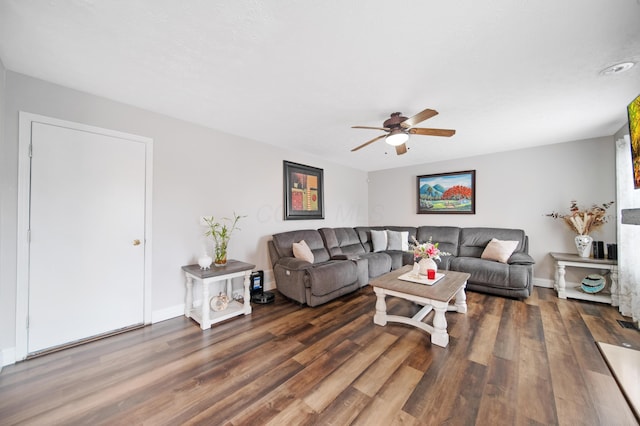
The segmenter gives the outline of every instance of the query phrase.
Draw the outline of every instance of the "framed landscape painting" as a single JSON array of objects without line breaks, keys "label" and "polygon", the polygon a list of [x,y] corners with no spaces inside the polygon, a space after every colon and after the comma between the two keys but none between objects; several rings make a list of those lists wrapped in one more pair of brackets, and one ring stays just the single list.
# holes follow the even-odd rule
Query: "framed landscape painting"
[{"label": "framed landscape painting", "polygon": [[323,170],[318,168],[290,162],[283,161],[284,179],[284,220],[317,219],[324,219],[323,188]]},{"label": "framed landscape painting", "polygon": [[436,174],[417,176],[417,214],[475,214],[475,170]]}]

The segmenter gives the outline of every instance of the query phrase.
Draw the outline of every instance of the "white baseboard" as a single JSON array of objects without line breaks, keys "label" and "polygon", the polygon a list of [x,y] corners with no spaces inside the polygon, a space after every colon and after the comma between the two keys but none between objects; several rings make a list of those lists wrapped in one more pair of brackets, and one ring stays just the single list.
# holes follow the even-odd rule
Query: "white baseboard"
[{"label": "white baseboard", "polygon": [[177,305],[152,312],[152,324],[170,319],[184,315],[184,304],[179,304],[181,305]]},{"label": "white baseboard", "polygon": [[534,278],[533,281],[533,285],[537,287],[550,288],[554,288],[554,280],[548,279],[538,278]]},{"label": "white baseboard", "polygon": [[[184,315],[184,304],[177,305],[157,310],[152,312],[152,324],[174,318]],[[0,372],[3,366],[15,364],[15,348],[6,348],[1,350],[0,351]],[[265,290],[272,290],[276,289],[275,282],[272,278],[271,280],[263,282]],[[196,301],[196,305],[202,302],[200,301]]]},{"label": "white baseboard", "polygon": [[[181,304],[157,310],[152,312],[151,324],[156,323],[184,315],[184,304]],[[15,364],[15,348],[8,348],[0,350],[0,371],[2,370],[2,366]],[[276,290],[275,281],[272,279],[268,281],[265,280],[264,285],[265,290]],[[199,305],[202,301],[195,301],[195,305]]]},{"label": "white baseboard", "polygon": [[264,288],[266,291],[270,290],[274,290],[276,289],[276,285],[274,280],[267,281],[265,280],[264,284]]},{"label": "white baseboard", "polygon": [[3,366],[15,364],[16,361],[15,356],[15,348],[5,348],[0,351],[0,370],[1,372]]},{"label": "white baseboard", "polygon": [[[152,323],[156,323],[184,315],[184,304],[181,304],[158,310],[152,312]],[[276,288],[275,280],[268,275],[272,275],[267,273],[265,270],[265,280],[263,283],[265,291],[271,290],[275,290]],[[199,306],[203,302],[200,300],[194,300],[194,306]]]}]

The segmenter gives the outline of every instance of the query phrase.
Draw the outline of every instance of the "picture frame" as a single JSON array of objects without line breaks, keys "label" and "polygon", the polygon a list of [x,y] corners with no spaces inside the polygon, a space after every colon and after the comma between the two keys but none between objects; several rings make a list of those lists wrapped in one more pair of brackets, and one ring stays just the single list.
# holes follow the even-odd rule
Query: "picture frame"
[{"label": "picture frame", "polygon": [[288,161],[283,161],[284,207],[284,220],[324,219],[324,192],[323,169],[313,167]]},{"label": "picture frame", "polygon": [[475,214],[476,206],[476,185],[475,181],[476,175],[476,170],[469,170],[456,172],[434,174],[417,176],[417,214]]},{"label": "picture frame", "polygon": [[627,108],[629,128],[631,155],[632,173],[634,189],[640,189],[640,94],[629,104]]}]

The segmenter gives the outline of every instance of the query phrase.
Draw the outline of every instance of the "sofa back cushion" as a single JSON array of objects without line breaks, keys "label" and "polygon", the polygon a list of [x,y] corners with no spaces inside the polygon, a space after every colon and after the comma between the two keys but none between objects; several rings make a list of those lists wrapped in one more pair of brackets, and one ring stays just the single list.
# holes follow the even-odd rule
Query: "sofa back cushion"
[{"label": "sofa back cushion", "polygon": [[526,252],[527,248],[526,241],[526,236],[523,230],[516,229],[496,228],[462,228],[460,232],[460,238],[459,257],[475,257],[480,258],[485,248],[493,238],[500,240],[519,241],[514,253]]},{"label": "sofa back cushion", "polygon": [[294,257],[293,250],[293,243],[299,243],[302,239],[306,242],[314,256],[314,264],[320,263],[328,261],[330,257],[318,230],[298,230],[274,234],[273,237],[273,244],[280,257]]},{"label": "sofa back cushion", "polygon": [[366,253],[354,228],[321,228],[319,231],[331,256],[342,254],[361,254]]},{"label": "sofa back cushion", "polygon": [[366,252],[373,252],[373,244],[371,234],[371,230],[376,230],[381,231],[385,229],[384,227],[356,227],[355,229],[358,236],[362,245]]},{"label": "sofa back cushion", "polygon": [[417,238],[420,243],[427,242],[431,238],[433,243],[439,243],[438,248],[442,251],[449,253],[454,256],[458,256],[459,250],[460,228],[447,226],[422,226],[417,228]]}]

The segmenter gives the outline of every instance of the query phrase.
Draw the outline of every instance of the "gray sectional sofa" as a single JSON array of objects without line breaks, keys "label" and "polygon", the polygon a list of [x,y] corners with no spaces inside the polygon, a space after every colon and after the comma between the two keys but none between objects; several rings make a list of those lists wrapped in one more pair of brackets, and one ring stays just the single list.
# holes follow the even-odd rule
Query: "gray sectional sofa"
[{"label": "gray sectional sofa", "polygon": [[[525,298],[531,295],[534,259],[528,254],[528,238],[523,230],[499,228],[464,228],[444,226],[428,226],[414,227],[388,226],[381,227],[327,228],[290,231],[274,234],[268,244],[276,285],[281,294],[300,303],[315,306],[322,304],[367,285],[370,280],[400,267],[414,262],[413,254],[406,249],[413,236],[420,242],[425,242],[432,238],[433,242],[438,242],[440,250],[452,254],[441,258],[439,269],[466,272],[471,275],[467,283],[467,289],[515,298]],[[482,253],[493,238],[500,240],[517,241],[517,247],[505,263],[481,258]],[[372,239],[381,234],[371,231],[389,231],[390,236],[405,235],[408,240],[402,242],[403,247],[391,247],[381,250],[378,242]],[[293,244],[305,240],[313,255],[313,263],[294,257]]]}]

